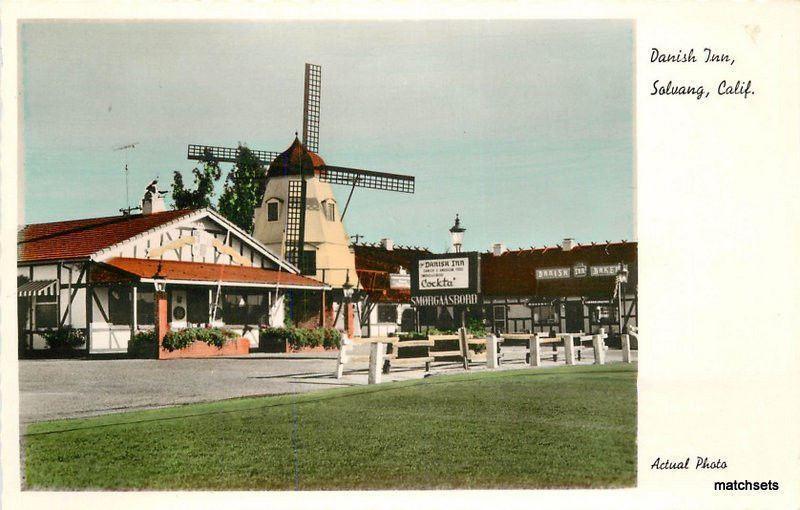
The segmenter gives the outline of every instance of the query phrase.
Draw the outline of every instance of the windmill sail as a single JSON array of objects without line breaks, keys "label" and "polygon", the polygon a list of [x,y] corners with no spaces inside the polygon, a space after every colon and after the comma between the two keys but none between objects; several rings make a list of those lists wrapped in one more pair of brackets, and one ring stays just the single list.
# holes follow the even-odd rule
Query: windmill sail
[{"label": "windmill sail", "polygon": [[319,137],[319,130],[321,87],[321,66],[307,63],[305,65],[305,79],[303,125],[303,144],[310,152],[318,153]]},{"label": "windmill sail", "polygon": [[413,176],[365,170],[343,167],[326,165],[319,172],[319,179],[324,182],[347,185],[358,187],[399,192],[408,193],[414,193],[415,189],[415,179]]}]

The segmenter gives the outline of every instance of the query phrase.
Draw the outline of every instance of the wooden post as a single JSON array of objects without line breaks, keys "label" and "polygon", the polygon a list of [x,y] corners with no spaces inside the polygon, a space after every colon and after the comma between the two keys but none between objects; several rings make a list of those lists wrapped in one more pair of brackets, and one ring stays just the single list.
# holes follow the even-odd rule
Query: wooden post
[{"label": "wooden post", "polygon": [[385,358],[386,344],[382,342],[374,342],[370,344],[369,372],[368,379],[368,384],[378,384],[381,382],[383,365],[383,361]]},{"label": "wooden post", "polygon": [[621,337],[622,359],[623,363],[630,363],[631,361],[630,340],[630,336],[627,334],[623,334]]},{"label": "wooden post", "polygon": [[538,332],[531,335],[529,343],[529,362],[531,367],[537,367],[541,365],[541,349]]},{"label": "wooden post", "polygon": [[605,363],[605,346],[603,340],[603,335],[597,334],[592,337],[593,341],[594,357],[594,364],[598,364],[601,365]]},{"label": "wooden post", "polygon": [[498,368],[498,338],[492,333],[487,334],[486,353],[487,369],[494,369]]},{"label": "wooden post", "polygon": [[347,361],[347,356],[346,352],[349,347],[349,338],[343,333],[341,334],[339,354],[338,358],[336,374],[335,375],[336,379],[340,379],[343,375],[343,369],[344,365]]},{"label": "wooden post", "polygon": [[567,365],[574,365],[575,361],[573,335],[569,333],[560,334],[563,341],[565,353],[565,360]]},{"label": "wooden post", "polygon": [[459,341],[462,360],[464,370],[469,370],[469,359],[468,361],[469,352],[468,348],[469,348],[466,337],[466,328],[462,327],[458,329],[459,333]]},{"label": "wooden post", "polygon": [[135,281],[132,285],[131,290],[132,313],[131,322],[131,335],[130,340],[132,340],[136,332],[138,325],[137,319],[138,311],[138,290]]},{"label": "wooden post", "polygon": [[169,329],[167,309],[167,295],[165,291],[156,291],[154,294],[154,316],[156,340],[157,358],[162,359],[162,348],[161,348],[163,339]]},{"label": "wooden post", "polygon": [[87,262],[85,272],[85,287],[86,325],[86,331],[85,335],[86,341],[86,347],[85,349],[87,357],[90,353],[91,347],[91,325],[93,318],[93,306],[92,296],[94,291],[90,281],[90,272],[91,268],[89,262]]}]

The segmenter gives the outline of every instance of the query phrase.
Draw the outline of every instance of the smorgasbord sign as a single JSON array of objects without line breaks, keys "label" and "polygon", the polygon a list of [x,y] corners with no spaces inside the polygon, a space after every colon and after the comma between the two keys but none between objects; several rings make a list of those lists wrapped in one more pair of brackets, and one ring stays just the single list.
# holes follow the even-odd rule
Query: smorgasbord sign
[{"label": "smorgasbord sign", "polygon": [[411,300],[413,306],[438,306],[471,305],[480,303],[479,267],[479,253],[459,253],[432,255],[418,261],[416,265],[412,267],[411,278]]}]

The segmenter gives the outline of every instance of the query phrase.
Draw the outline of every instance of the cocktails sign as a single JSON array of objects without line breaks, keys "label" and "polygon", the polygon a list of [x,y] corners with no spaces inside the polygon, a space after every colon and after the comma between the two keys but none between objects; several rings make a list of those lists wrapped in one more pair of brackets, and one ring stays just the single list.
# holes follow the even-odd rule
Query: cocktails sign
[{"label": "cocktails sign", "polygon": [[432,255],[420,260],[412,269],[411,286],[412,304],[416,306],[459,305],[478,304],[480,300],[479,295],[480,290],[479,281],[479,255],[475,253],[456,253],[450,254]]}]

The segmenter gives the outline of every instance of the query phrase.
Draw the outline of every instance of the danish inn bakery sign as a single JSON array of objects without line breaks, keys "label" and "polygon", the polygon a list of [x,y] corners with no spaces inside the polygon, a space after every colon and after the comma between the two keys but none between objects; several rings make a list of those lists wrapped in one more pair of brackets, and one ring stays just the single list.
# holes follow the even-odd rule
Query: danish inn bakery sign
[{"label": "danish inn bakery sign", "polygon": [[571,267],[557,267],[536,269],[536,280],[545,280],[575,278],[589,276],[593,277],[616,276],[619,270],[623,268],[622,264],[599,265],[587,267],[584,263],[579,263]]},{"label": "danish inn bakery sign", "polygon": [[479,253],[453,253],[449,254],[432,255],[418,261],[416,265],[412,266],[411,279],[411,301],[413,306],[437,306],[472,305],[480,303],[479,260]]}]

